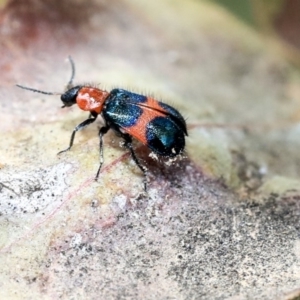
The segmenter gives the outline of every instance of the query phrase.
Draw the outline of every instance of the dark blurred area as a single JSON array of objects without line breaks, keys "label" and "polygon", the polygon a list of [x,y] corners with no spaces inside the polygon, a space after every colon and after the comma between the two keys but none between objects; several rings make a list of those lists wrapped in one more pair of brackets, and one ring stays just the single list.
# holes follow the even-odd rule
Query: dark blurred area
[{"label": "dark blurred area", "polygon": [[286,41],[300,50],[300,0],[287,0],[282,3],[281,9],[277,15],[274,19],[274,26],[279,35]]}]

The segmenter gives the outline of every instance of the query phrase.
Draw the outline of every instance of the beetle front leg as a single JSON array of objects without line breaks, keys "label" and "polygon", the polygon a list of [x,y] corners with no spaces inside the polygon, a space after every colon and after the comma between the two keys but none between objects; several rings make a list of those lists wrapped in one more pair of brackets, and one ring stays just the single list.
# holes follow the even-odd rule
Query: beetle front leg
[{"label": "beetle front leg", "polygon": [[86,127],[92,123],[97,119],[95,118],[91,118],[87,119],[75,127],[75,128],[72,133],[70,140],[69,147],[64,150],[61,151],[57,153],[57,155],[61,155],[60,154],[70,150],[73,145],[76,132],[80,131],[81,130]]}]

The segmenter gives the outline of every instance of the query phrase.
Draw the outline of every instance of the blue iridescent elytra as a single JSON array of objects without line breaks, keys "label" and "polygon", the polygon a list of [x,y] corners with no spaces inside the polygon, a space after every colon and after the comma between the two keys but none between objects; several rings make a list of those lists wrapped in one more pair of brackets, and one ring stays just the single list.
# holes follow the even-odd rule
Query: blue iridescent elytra
[{"label": "blue iridescent elytra", "polygon": [[[166,104],[155,100],[155,107],[152,106],[148,97],[144,96],[121,89],[115,89],[111,91],[105,103],[105,108],[103,111],[103,116],[107,123],[117,131],[127,132],[142,141],[153,151],[159,155],[173,157],[182,152],[185,146],[185,135],[187,135],[185,120],[177,110]],[[147,122],[142,122],[143,119],[147,119]]]},{"label": "blue iridescent elytra", "polygon": [[146,134],[148,145],[152,150],[160,155],[165,156],[173,157],[177,155],[181,152],[185,145],[184,132],[180,130],[176,123],[171,119],[167,117],[156,117],[147,124],[146,130]]},{"label": "blue iridescent elytra", "polygon": [[109,124],[114,124],[120,127],[128,127],[133,126],[142,114],[142,108],[141,108],[135,104],[140,103],[146,102],[147,98],[144,96],[137,94],[121,89],[113,89],[110,94],[106,101],[105,108],[103,115]]}]

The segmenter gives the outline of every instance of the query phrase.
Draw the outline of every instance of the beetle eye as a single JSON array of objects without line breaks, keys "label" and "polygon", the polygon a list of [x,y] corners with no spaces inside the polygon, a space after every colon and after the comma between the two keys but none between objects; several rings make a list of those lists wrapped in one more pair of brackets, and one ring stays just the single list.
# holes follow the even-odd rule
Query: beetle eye
[{"label": "beetle eye", "polygon": [[61,95],[61,99],[64,105],[63,104],[62,108],[71,106],[76,103],[76,98],[80,89],[81,89],[81,86],[77,86],[68,90],[63,94]]}]

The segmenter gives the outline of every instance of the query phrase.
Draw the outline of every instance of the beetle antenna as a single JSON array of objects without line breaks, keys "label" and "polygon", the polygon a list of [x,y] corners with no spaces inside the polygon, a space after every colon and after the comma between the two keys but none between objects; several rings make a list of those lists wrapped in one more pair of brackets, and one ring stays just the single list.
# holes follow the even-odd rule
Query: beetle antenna
[{"label": "beetle antenna", "polygon": [[16,85],[17,87],[27,90],[34,92],[43,94],[48,95],[63,95],[60,93],[55,93],[43,91],[27,87],[17,84]]},{"label": "beetle antenna", "polygon": [[69,89],[73,87],[73,82],[75,75],[75,64],[71,56],[69,54],[68,58],[70,62],[71,66],[71,77],[67,85],[67,89]]},{"label": "beetle antenna", "polygon": [[[75,75],[75,65],[73,60],[71,56],[68,56],[69,61],[71,65],[71,77],[67,85],[67,90],[68,90],[73,87],[73,82]],[[27,87],[17,84],[16,85],[17,87],[34,92],[43,94],[48,95],[62,95],[62,93],[55,93],[43,91]]]}]

